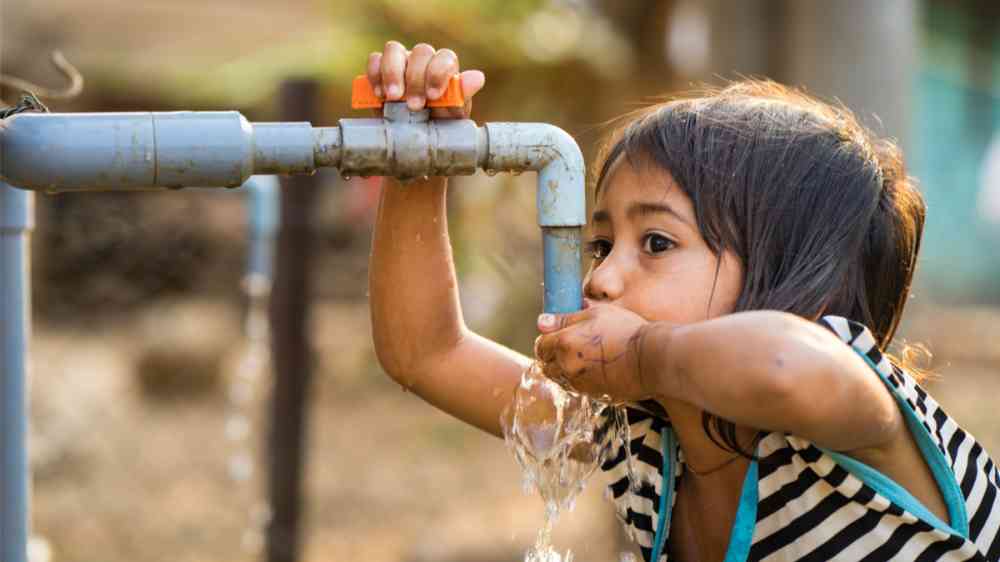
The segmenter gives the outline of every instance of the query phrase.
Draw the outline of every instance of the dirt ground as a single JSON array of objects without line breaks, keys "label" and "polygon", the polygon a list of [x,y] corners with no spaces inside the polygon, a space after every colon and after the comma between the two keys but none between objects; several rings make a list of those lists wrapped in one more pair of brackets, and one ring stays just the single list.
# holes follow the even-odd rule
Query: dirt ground
[{"label": "dirt ground", "polygon": [[[257,413],[263,407],[264,383],[241,410],[232,404],[245,346],[241,341],[239,312],[227,303],[189,301],[105,326],[82,328],[37,326],[33,347],[33,406],[34,531],[50,543],[53,562],[257,561],[253,521],[264,518],[258,474],[248,474],[236,455],[263,438]],[[522,494],[519,471],[501,441],[464,426],[402,391],[378,370],[371,351],[365,303],[317,305],[313,314],[317,366],[311,394],[304,561],[516,561],[533,541],[543,515],[539,499]],[[909,340],[926,342],[937,353],[932,368],[939,376],[928,386],[944,407],[992,451],[1000,453],[1000,425],[995,422],[996,396],[1000,395],[1000,347],[995,345],[1000,311],[929,309],[912,313],[904,329]],[[559,522],[554,542],[561,551],[571,547],[576,561],[611,562],[627,548],[596,476],[576,508]],[[150,397],[149,382],[135,371],[157,348],[190,338],[191,333],[211,334],[209,348],[223,351],[217,375],[186,373],[218,379],[181,388],[171,395]],[[255,422],[245,438],[232,421],[240,413]],[[180,363],[178,369],[196,369],[198,362]]]}]

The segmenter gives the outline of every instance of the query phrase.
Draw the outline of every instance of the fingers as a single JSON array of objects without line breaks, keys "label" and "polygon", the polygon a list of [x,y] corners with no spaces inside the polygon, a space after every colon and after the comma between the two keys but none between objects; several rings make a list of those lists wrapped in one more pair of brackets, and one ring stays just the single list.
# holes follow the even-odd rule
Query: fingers
[{"label": "fingers", "polygon": [[428,99],[435,100],[441,97],[444,93],[451,77],[459,72],[459,64],[457,55],[451,49],[442,49],[433,54],[427,65],[427,73],[426,94]]},{"label": "fingers", "polygon": [[382,89],[381,66],[382,53],[377,52],[370,53],[366,70],[367,77],[373,88],[375,95],[380,98],[383,96]]},{"label": "fingers", "polygon": [[413,48],[407,61],[405,73],[405,85],[407,105],[411,111],[417,111],[423,108],[429,95],[426,90],[426,82],[431,71],[429,64],[436,55],[433,47],[424,43],[420,43]]},{"label": "fingers", "polygon": [[537,322],[537,326],[540,332],[544,334],[552,333],[592,317],[594,313],[594,308],[581,310],[576,312],[563,314],[556,314],[546,313],[539,315]]},{"label": "fingers", "polygon": [[395,41],[389,41],[385,46],[381,59],[381,82],[386,99],[390,101],[400,101],[404,94],[404,80],[407,58],[407,51],[401,44]]},{"label": "fingers", "polygon": [[485,86],[485,75],[481,71],[473,70],[459,73],[459,60],[457,54],[450,49],[436,50],[428,44],[419,43],[410,52],[398,41],[388,41],[381,52],[374,52],[369,55],[366,73],[376,96],[388,101],[405,101],[412,112],[423,109],[429,100],[438,100],[445,94],[450,79],[458,73],[460,77],[463,96],[466,101],[464,108],[435,108],[432,112],[433,118],[468,118],[471,112],[471,98]]},{"label": "fingers", "polygon": [[577,390],[573,385],[573,379],[568,376],[559,364],[555,362],[543,364],[543,374],[549,379],[555,382],[565,389],[570,390]]},{"label": "fingers", "polygon": [[[450,79],[459,72],[459,63],[457,55],[449,49],[440,49],[429,63],[427,77],[427,99],[432,100],[438,99],[445,94]],[[460,74],[460,78],[465,102],[464,107],[435,108],[432,112],[433,118],[467,118],[471,115],[472,97],[485,85],[485,75],[479,71],[467,71]]]},{"label": "fingers", "polygon": [[461,108],[450,108],[450,116],[456,118],[467,118],[471,115],[472,107],[472,97],[482,89],[485,85],[485,74],[477,70],[471,70],[460,73],[460,77],[465,105]]},{"label": "fingers", "polygon": [[463,95],[466,100],[469,100],[485,86],[486,79],[484,72],[477,70],[470,70],[461,72],[460,77],[462,85]]}]

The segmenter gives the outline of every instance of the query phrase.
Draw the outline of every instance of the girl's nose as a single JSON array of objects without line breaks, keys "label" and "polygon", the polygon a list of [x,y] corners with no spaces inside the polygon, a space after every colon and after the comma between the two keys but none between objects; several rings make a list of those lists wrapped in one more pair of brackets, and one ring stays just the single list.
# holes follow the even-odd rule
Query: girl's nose
[{"label": "girl's nose", "polygon": [[585,280],[584,287],[584,294],[586,298],[601,302],[614,301],[621,297],[624,290],[624,281],[622,273],[616,265],[610,260],[606,260],[602,263],[592,268]]}]

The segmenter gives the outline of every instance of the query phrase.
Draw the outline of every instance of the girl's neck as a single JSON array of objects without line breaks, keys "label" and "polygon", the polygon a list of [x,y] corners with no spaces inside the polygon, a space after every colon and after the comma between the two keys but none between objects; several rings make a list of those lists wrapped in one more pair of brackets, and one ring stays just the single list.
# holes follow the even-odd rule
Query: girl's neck
[{"label": "girl's neck", "polygon": [[[685,477],[700,480],[712,481],[713,485],[732,482],[734,489],[740,490],[748,462],[737,453],[722,449],[708,437],[702,424],[702,410],[684,402],[666,401],[663,405],[669,414],[672,426],[687,466]],[[737,441],[749,450],[757,430],[736,426]]]}]

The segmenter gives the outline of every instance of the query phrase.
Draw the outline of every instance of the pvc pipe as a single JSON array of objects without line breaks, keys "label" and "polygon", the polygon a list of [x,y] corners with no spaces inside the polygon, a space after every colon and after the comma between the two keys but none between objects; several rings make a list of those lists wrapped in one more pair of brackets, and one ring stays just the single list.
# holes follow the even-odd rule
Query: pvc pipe
[{"label": "pvc pipe", "polygon": [[15,189],[0,182],[0,560],[7,562],[26,562],[29,527],[29,471],[27,449],[28,410],[27,405],[27,363],[30,328],[29,233],[33,228],[33,193]]},{"label": "pvc pipe", "polygon": [[[338,167],[344,175],[389,175],[405,179],[428,175],[468,175],[480,168],[495,171],[538,171],[537,215],[543,234],[545,293],[544,310],[558,313],[578,310],[582,305],[581,228],[585,223],[584,162],[576,142],[562,130],[547,124],[492,123],[480,128],[471,120],[429,121],[429,111],[409,112],[402,103],[386,103],[383,119],[342,119],[337,127],[314,128],[308,123],[250,123],[237,112],[195,112],[82,114],[22,113],[0,121],[0,179],[22,188],[51,191],[82,190],[132,190],[202,186],[238,187],[254,174],[310,174],[318,167]],[[27,532],[27,463],[25,449],[26,422],[24,376],[28,326],[27,232],[31,229],[30,194],[4,187],[0,203],[0,291],[4,323],[0,335],[3,367],[2,490],[0,509],[4,562],[23,562]],[[275,224],[263,210],[250,221],[262,241]],[[251,271],[267,271],[265,250],[252,248]]]},{"label": "pvc pipe", "polygon": [[[491,123],[480,129],[472,120],[429,121],[429,111],[409,112],[404,103],[386,103],[383,119],[342,119],[337,127],[314,128],[308,123],[250,123],[237,112],[118,113],[100,114],[19,114],[5,120],[0,128],[0,177],[21,188],[50,190],[179,188],[193,186],[236,187],[256,173],[283,174],[312,173],[318,165],[338,167],[344,175],[389,175],[405,179],[428,175],[468,175],[480,167],[497,171],[538,171],[537,203],[540,227],[579,227],[585,223],[584,163],[576,142],[560,128],[545,124]],[[561,309],[578,309],[583,301],[579,290],[566,286],[573,278],[555,274],[555,266],[546,264],[548,302]],[[560,233],[549,254],[564,272],[572,260],[558,252],[579,255],[579,228]],[[564,243],[574,236],[577,242]]]},{"label": "pvc pipe", "polygon": [[246,280],[250,291],[259,286],[269,288],[273,279],[273,267],[274,243],[280,219],[280,185],[277,178],[271,175],[261,176],[254,175],[243,184],[247,192],[248,228],[249,247],[248,251]]},{"label": "pvc pipe", "polygon": [[543,233],[544,279],[544,312],[563,313],[579,310],[582,306],[581,227],[586,223],[585,206],[585,170],[583,158],[577,143],[563,130],[548,124],[488,123],[485,127],[488,141],[487,170],[537,170],[538,174],[536,202],[538,211],[538,221]]},{"label": "pvc pipe", "polygon": [[238,187],[254,173],[311,173],[315,170],[313,128],[307,123],[266,123],[251,125],[238,111],[224,112],[96,113],[63,114],[57,113],[22,113],[4,120],[0,133],[0,178],[20,188],[50,191],[106,190],[197,187]]}]

